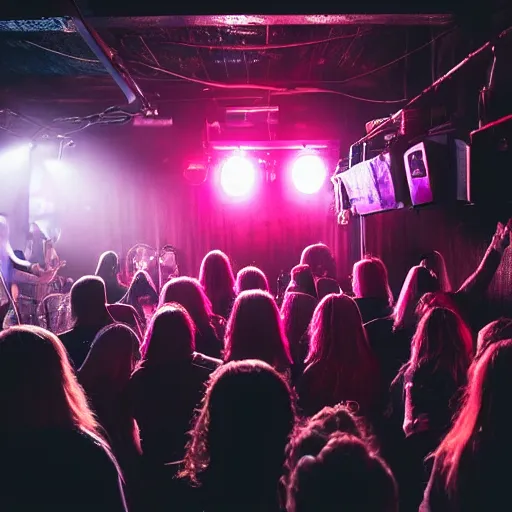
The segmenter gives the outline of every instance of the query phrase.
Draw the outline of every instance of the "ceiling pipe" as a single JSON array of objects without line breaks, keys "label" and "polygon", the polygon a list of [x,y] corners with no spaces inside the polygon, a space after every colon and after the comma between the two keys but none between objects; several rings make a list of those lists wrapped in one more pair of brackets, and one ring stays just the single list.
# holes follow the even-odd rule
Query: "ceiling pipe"
[{"label": "ceiling pipe", "polygon": [[97,58],[102,64],[119,87],[125,96],[130,107],[130,113],[141,113],[147,116],[157,116],[157,111],[151,105],[138,85],[132,77],[118,54],[106,44],[96,31],[90,26],[82,15],[74,0],[71,0],[72,8],[73,12],[71,18],[78,32]]}]

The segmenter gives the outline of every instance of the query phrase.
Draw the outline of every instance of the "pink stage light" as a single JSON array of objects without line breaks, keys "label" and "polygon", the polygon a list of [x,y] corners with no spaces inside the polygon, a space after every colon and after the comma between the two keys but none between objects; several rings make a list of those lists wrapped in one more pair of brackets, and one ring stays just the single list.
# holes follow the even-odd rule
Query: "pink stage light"
[{"label": "pink stage light", "polygon": [[297,157],[292,166],[292,180],[294,185],[299,192],[310,195],[316,193],[320,190],[326,179],[327,175],[326,167],[323,161],[319,156],[312,154],[302,155]]},{"label": "pink stage light", "polygon": [[226,160],[222,166],[220,179],[222,188],[227,195],[234,198],[246,196],[250,193],[254,186],[256,181],[256,171],[251,161],[241,156],[232,156]]}]

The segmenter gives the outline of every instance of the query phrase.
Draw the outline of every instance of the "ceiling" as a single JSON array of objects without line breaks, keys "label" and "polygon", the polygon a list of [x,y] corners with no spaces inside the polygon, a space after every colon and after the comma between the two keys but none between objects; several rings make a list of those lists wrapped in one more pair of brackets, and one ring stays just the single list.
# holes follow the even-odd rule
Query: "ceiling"
[{"label": "ceiling", "polygon": [[[344,14],[331,14],[332,8],[315,2],[315,13],[289,14],[272,12],[272,4],[260,3],[257,11],[244,4],[248,12],[263,13],[250,15],[231,10],[228,2],[214,4],[218,12],[236,12],[240,14],[184,13],[185,2],[173,7],[173,13],[154,0],[133,3],[101,0],[81,0],[78,5],[88,24],[113,51],[120,64],[152,99],[160,97],[170,88],[204,93],[206,89],[220,95],[246,92],[250,89],[270,94],[290,94],[298,91],[335,93],[359,101],[388,104],[393,111],[454,65],[487,36],[492,12],[503,12],[500,0],[488,11],[487,23],[474,30],[476,18],[483,24],[485,16],[474,17],[455,2],[429,2],[425,10],[411,4],[387,3],[385,13],[382,2],[348,2],[343,5]],[[9,1],[0,10],[0,101],[7,94],[37,90],[50,100],[103,97],[107,87],[116,88],[104,62],[100,62],[79,32],[72,18],[78,14],[70,1],[39,2],[35,0]],[[70,79],[77,87],[57,87],[60,82],[69,84]]]}]

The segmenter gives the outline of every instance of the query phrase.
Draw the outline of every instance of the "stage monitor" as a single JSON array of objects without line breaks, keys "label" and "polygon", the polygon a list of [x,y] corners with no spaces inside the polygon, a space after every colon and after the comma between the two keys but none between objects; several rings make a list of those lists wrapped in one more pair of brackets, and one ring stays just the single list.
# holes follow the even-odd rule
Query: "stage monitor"
[{"label": "stage monitor", "polygon": [[396,199],[395,187],[392,174],[391,161],[390,153],[386,152],[374,158],[358,163],[339,175],[338,178],[343,184],[351,208],[359,215],[364,215],[381,211],[391,210],[403,207],[403,204]]},{"label": "stage monitor", "polygon": [[469,146],[463,141],[444,134],[436,137],[431,137],[409,148],[404,154],[404,164],[412,205],[419,205],[432,203],[456,201],[467,201]]}]

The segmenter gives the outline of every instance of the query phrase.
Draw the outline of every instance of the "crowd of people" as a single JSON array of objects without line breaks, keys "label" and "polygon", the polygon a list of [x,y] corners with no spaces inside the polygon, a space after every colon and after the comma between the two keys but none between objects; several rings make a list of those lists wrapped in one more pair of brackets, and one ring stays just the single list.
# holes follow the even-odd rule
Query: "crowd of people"
[{"label": "crowd of people", "polygon": [[119,282],[117,254],[110,251],[101,256],[95,276],[82,276],[70,289],[73,328],[61,334],[25,324],[0,331],[0,408],[2,412],[0,506],[2,510],[239,512],[421,511],[425,512],[503,510],[508,500],[509,432],[512,422],[508,400],[512,387],[512,319],[487,318],[482,307],[486,291],[509,244],[509,228],[500,224],[478,268],[458,289],[452,288],[442,255],[434,251],[409,270],[396,302],[389,285],[386,266],[379,258],[367,256],[354,265],[352,291],[340,290],[333,254],[324,243],[305,248],[283,297],[276,300],[261,269],[246,266],[235,275],[229,257],[218,249],[204,256],[197,279],[183,276],[167,281],[159,292],[148,273],[138,270],[128,287]]}]

